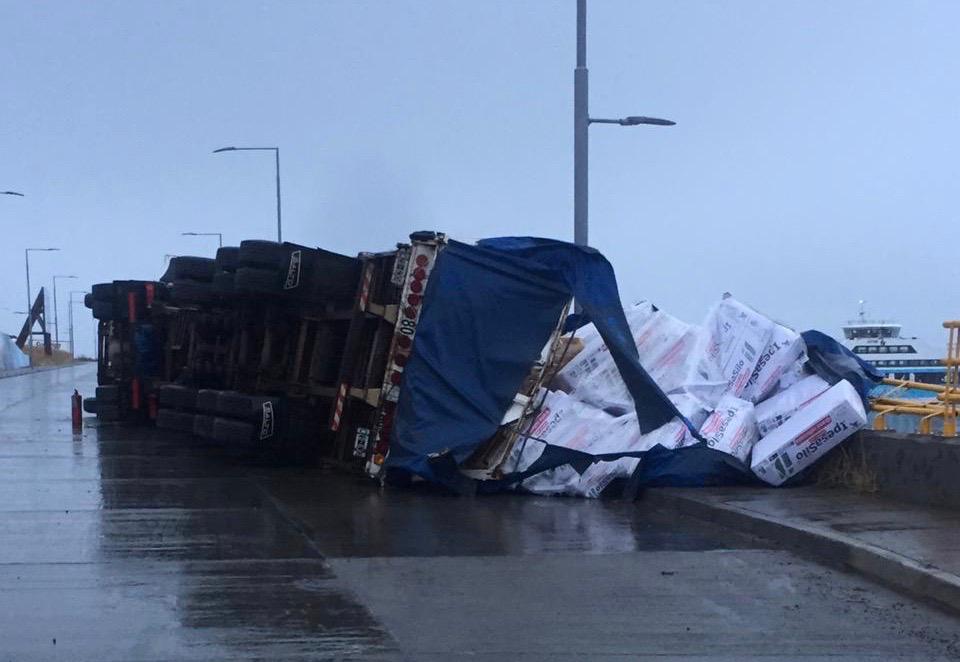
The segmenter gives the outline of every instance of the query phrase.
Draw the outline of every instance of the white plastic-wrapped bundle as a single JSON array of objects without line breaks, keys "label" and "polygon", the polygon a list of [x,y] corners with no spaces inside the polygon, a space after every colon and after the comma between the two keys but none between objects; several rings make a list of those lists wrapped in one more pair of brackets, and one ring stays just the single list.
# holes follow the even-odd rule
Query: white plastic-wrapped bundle
[{"label": "white plastic-wrapped bundle", "polygon": [[772,321],[727,294],[709,311],[703,326],[703,353],[699,365],[700,377],[707,382],[721,382],[726,385],[726,392],[738,397],[742,396],[757,365],[761,352],[768,344],[775,325]]},{"label": "white plastic-wrapped bundle", "polygon": [[552,391],[547,393],[539,412],[525,432],[529,437],[553,445],[587,452],[598,441],[608,436],[617,419],[598,408],[584,404],[573,397],[561,391]]},{"label": "white plastic-wrapped bundle", "polygon": [[741,396],[755,403],[762,401],[777,391],[781,377],[797,364],[804,360],[805,346],[801,336],[789,328],[776,324],[773,328],[769,342],[760,354],[751,376]]},{"label": "white plastic-wrapped bundle", "polygon": [[668,392],[680,388],[687,380],[692,369],[700,339],[700,331],[699,327],[685,323],[662,311],[655,311],[635,336],[640,363],[662,390]]},{"label": "white plastic-wrapped bundle", "polygon": [[705,403],[693,393],[683,390],[669,394],[668,397],[678,410],[695,428],[699,429],[709,415],[711,411]]},{"label": "white plastic-wrapped bundle", "polygon": [[728,395],[722,398],[717,409],[712,412],[699,431],[709,447],[732,455],[742,461],[746,461],[754,444],[759,437],[752,403],[737,398],[732,395]]},{"label": "white plastic-wrapped bundle", "polygon": [[[658,444],[668,448],[678,448],[688,439],[688,431],[685,425],[677,419],[647,434],[641,434],[635,412],[615,418],[562,392],[546,393],[541,410],[527,430],[528,437],[517,442],[504,468],[507,473],[526,470],[542,455],[547,443],[596,455],[646,451]],[[527,478],[522,483],[522,489],[540,494],[563,494],[596,498],[614,479],[630,477],[640,461],[637,457],[594,462],[581,474],[569,465],[562,465]]]},{"label": "white plastic-wrapped bundle", "polygon": [[[608,349],[594,326],[590,323],[576,333],[584,340],[584,349],[557,374],[555,383],[557,387],[575,396],[578,400],[609,411],[615,414],[623,414],[634,410],[633,400]],[[632,335],[635,339],[640,333],[648,319],[655,314],[650,303],[641,303],[624,311]]]},{"label": "white plastic-wrapped bundle", "polygon": [[754,473],[766,482],[776,487],[800,471],[816,462],[830,450],[865,425],[867,419],[860,396],[849,382],[843,380],[822,393],[796,412],[785,422],[757,443],[754,449],[751,467]]},{"label": "white plastic-wrapped bundle", "polygon": [[785,422],[800,409],[826,390],[830,388],[829,384],[817,375],[809,375],[791,386],[755,406],[755,411],[758,430],[761,437],[765,437]]},{"label": "white plastic-wrapped bundle", "polygon": [[804,356],[786,369],[779,379],[778,392],[787,389],[806,377],[813,373],[807,367],[807,362]]}]

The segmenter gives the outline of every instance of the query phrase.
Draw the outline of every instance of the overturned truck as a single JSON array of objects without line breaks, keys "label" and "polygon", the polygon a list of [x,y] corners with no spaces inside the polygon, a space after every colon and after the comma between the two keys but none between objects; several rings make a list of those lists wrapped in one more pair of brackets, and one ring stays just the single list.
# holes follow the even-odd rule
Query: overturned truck
[{"label": "overturned truck", "polygon": [[[191,435],[209,444],[301,462],[322,461],[387,480],[425,479],[460,492],[509,489],[597,496],[616,485],[669,484],[718,484],[761,479],[779,485],[805,466],[780,451],[820,433],[830,403],[847,406],[844,433],[815,443],[824,452],[861,426],[863,381],[873,378],[857,360],[826,336],[798,334],[725,297],[701,327],[679,323],[647,303],[623,311],[612,268],[598,251],[553,240],[513,237],[462,244],[435,232],[418,232],[391,251],[346,256],[307,246],[253,240],[219,250],[215,258],[175,257],[157,281],[117,281],[95,285],[86,302],[98,320],[98,389],[84,406],[103,420],[137,422]],[[765,405],[764,438],[781,437],[767,467],[750,451],[762,441],[756,410]],[[801,381],[809,392],[813,375],[818,391],[798,405]],[[788,431],[806,417],[814,420],[794,433]],[[793,415],[816,400],[808,416]],[[574,297],[581,313],[569,315]],[[842,394],[827,386],[847,384]]]}]

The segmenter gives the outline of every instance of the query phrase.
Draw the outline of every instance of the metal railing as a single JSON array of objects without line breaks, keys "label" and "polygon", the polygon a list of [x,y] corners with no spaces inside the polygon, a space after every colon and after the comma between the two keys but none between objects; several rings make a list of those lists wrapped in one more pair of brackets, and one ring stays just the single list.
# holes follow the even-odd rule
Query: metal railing
[{"label": "metal railing", "polygon": [[[957,435],[957,405],[960,401],[960,380],[958,374],[960,363],[960,321],[945,321],[942,326],[948,331],[947,353],[944,361],[946,371],[943,385],[932,384],[886,377],[882,382],[895,388],[882,396],[871,399],[871,409],[874,413],[873,430],[887,430],[887,415],[909,415],[919,417],[918,432],[922,434],[931,434],[933,430],[933,422],[942,421],[942,436],[953,437]],[[905,389],[926,391],[937,394],[928,400],[905,399],[896,397],[897,392]]]}]

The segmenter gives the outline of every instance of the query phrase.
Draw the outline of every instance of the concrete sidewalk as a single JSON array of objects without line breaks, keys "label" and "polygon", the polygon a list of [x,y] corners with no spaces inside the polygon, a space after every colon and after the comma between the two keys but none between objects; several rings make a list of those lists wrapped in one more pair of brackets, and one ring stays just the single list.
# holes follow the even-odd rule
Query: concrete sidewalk
[{"label": "concrete sidewalk", "polygon": [[793,551],[814,555],[825,561],[852,569],[909,594],[960,612],[960,511],[907,504],[840,489],[812,486],[790,489],[756,488],[660,488],[647,490],[642,497],[651,505],[674,508],[681,512],[772,540]]}]

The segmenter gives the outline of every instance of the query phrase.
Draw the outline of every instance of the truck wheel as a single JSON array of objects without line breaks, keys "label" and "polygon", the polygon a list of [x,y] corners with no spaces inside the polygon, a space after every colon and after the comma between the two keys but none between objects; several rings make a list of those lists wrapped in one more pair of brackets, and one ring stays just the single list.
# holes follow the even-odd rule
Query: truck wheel
[{"label": "truck wheel", "polygon": [[97,415],[98,419],[107,422],[117,421],[121,419],[121,412],[118,405],[99,404],[97,407]]},{"label": "truck wheel", "polygon": [[185,279],[203,282],[208,282],[212,280],[216,268],[214,259],[192,256],[177,256],[170,259],[170,266],[174,280],[181,280]]},{"label": "truck wheel", "polygon": [[214,275],[213,282],[213,289],[216,294],[222,296],[229,296],[233,294],[235,290],[235,286],[234,282],[235,278],[235,273],[228,271],[219,271]]},{"label": "truck wheel", "polygon": [[254,443],[256,439],[256,432],[255,428],[251,423],[218,417],[214,419],[213,432],[213,438],[218,441],[231,444],[250,445]]},{"label": "truck wheel", "polygon": [[103,321],[111,321],[115,319],[114,314],[114,309],[112,301],[104,301],[95,299],[93,303],[92,314],[94,318]]},{"label": "truck wheel", "polygon": [[221,391],[210,389],[201,389],[197,391],[195,405],[196,411],[206,414],[212,414],[217,413],[217,408],[219,397]]},{"label": "truck wheel", "polygon": [[189,433],[193,433],[194,414],[168,409],[162,408],[157,411],[156,425],[158,428]]},{"label": "truck wheel", "polygon": [[203,304],[211,302],[214,297],[211,283],[199,282],[191,280],[175,280],[171,286],[171,300],[176,303],[187,304]]},{"label": "truck wheel", "polygon": [[237,269],[234,280],[235,289],[239,292],[252,292],[275,293],[281,291],[279,271],[244,266]]},{"label": "truck wheel", "polygon": [[274,412],[279,408],[281,399],[277,397],[259,396],[223,391],[218,399],[217,408],[217,413],[227,417],[236,418],[253,422],[260,422],[262,415],[264,403],[269,403]]},{"label": "truck wheel", "polygon": [[238,261],[238,266],[249,267],[255,267],[275,269],[279,267],[284,255],[283,245],[276,242],[261,240],[247,240],[241,242]]},{"label": "truck wheel", "polygon": [[83,401],[83,410],[88,413],[92,414],[96,414],[98,407],[98,403],[96,398],[85,398]]},{"label": "truck wheel", "polygon": [[216,254],[215,262],[217,270],[232,272],[239,266],[240,247],[227,246],[219,248]]},{"label": "truck wheel", "polygon": [[213,433],[215,417],[210,415],[203,414],[199,414],[193,417],[193,429],[192,431],[195,436],[205,439],[213,439]]},{"label": "truck wheel", "polygon": [[91,289],[92,299],[99,301],[113,302],[115,295],[115,289],[113,281],[108,283],[102,283],[94,284]]},{"label": "truck wheel", "polygon": [[115,404],[119,402],[120,396],[120,388],[116,385],[104,385],[96,387],[96,400],[105,404]]},{"label": "truck wheel", "polygon": [[166,384],[159,389],[158,398],[161,408],[192,411],[196,407],[197,390],[177,384]]}]

